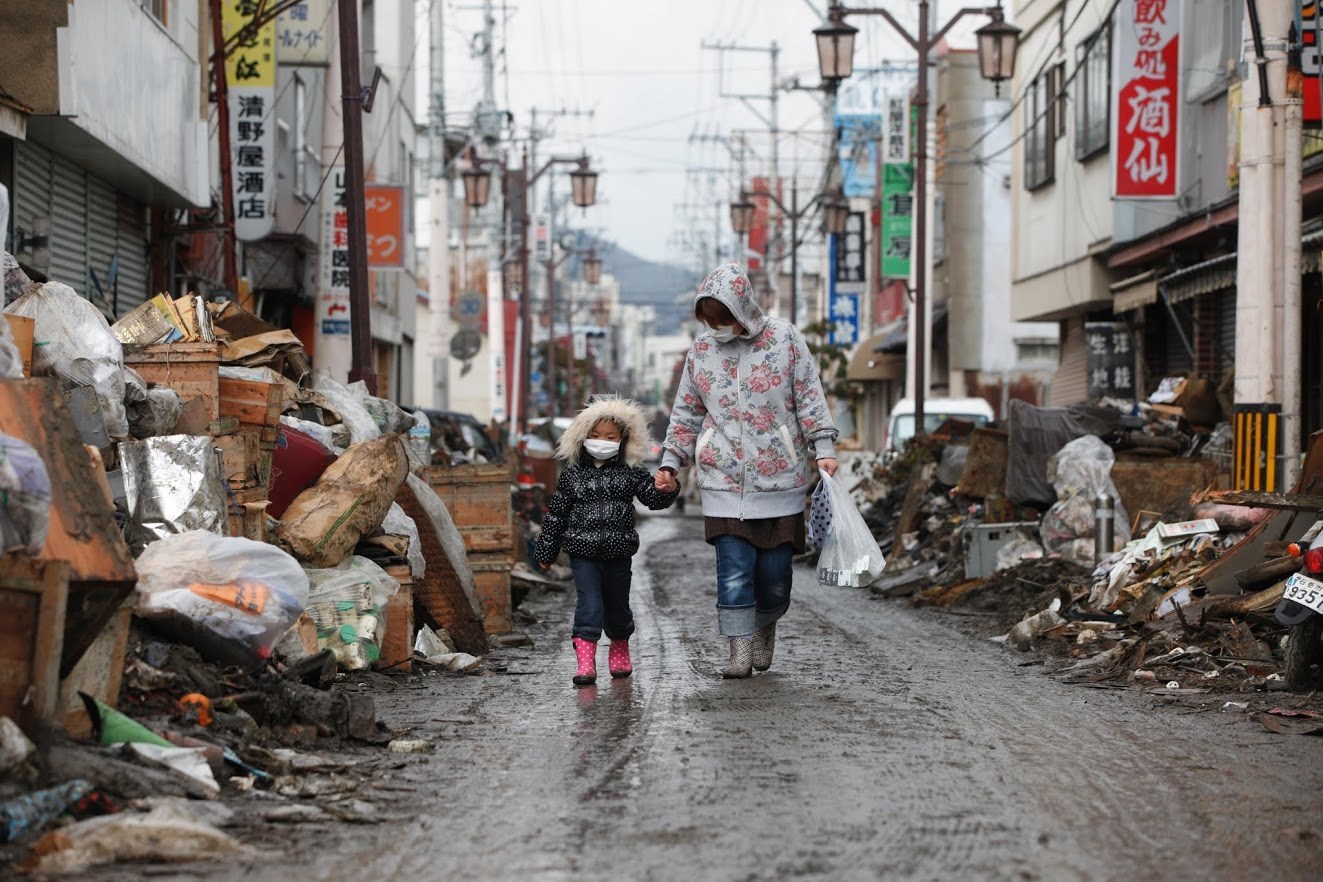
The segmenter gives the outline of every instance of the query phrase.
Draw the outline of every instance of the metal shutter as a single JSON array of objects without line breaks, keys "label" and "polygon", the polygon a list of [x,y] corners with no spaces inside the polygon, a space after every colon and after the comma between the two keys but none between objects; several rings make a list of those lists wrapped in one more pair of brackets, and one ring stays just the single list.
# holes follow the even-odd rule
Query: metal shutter
[{"label": "metal shutter", "polygon": [[[85,296],[104,311],[112,319],[118,315],[116,296],[117,284],[112,284],[111,267],[118,250],[117,215],[116,193],[100,180],[85,174],[86,197],[87,287]],[[93,281],[93,274],[100,288]]]},{"label": "metal shutter", "polygon": [[1065,321],[1065,337],[1062,343],[1058,368],[1049,386],[1046,404],[1050,406],[1061,406],[1087,401],[1087,351],[1085,341],[1083,318],[1072,318]]},{"label": "metal shutter", "polygon": [[1232,288],[1210,295],[1215,310],[1214,323],[1214,343],[1216,350],[1215,364],[1218,368],[1218,376],[1210,378],[1219,383],[1234,366],[1236,346],[1236,290]]},{"label": "metal shutter", "polygon": [[15,142],[15,191],[12,195],[14,218],[14,229],[21,230],[30,235],[36,219],[40,217],[49,218],[51,213],[50,206],[51,178],[51,156],[48,151],[29,142]]},{"label": "metal shutter", "polygon": [[127,196],[120,194],[118,198],[117,216],[119,267],[118,296],[117,308],[120,316],[130,311],[148,298],[149,288],[148,243],[149,239],[144,206]]},{"label": "metal shutter", "polygon": [[57,156],[52,156],[51,239],[51,265],[49,274],[52,280],[67,284],[85,297],[89,296],[86,268],[88,264],[87,237],[86,176],[82,170],[69,161]]}]

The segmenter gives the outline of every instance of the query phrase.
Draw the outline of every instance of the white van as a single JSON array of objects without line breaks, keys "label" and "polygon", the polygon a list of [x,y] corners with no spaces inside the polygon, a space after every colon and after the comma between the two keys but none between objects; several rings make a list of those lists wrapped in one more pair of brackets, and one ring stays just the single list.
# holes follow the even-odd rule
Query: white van
[{"label": "white van", "polygon": [[[924,398],[924,421],[926,433],[931,433],[948,419],[952,418],[970,422],[977,428],[989,424],[995,417],[994,411],[985,399],[976,397],[966,398]],[[885,449],[892,452],[900,450],[915,434],[914,401],[908,398],[899,400],[892,410],[888,419]]]}]

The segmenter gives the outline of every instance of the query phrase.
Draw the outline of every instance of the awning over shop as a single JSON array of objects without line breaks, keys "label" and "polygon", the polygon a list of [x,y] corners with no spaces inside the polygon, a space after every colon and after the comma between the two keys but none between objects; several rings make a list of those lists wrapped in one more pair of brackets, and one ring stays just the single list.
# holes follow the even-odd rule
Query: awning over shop
[{"label": "awning over shop", "polygon": [[1156,302],[1158,298],[1158,289],[1157,274],[1154,269],[1138,275],[1112,284],[1108,287],[1114,296],[1113,313],[1118,314],[1131,311]]},{"label": "awning over shop", "polygon": [[[893,352],[903,350],[908,339],[907,317],[903,317],[888,325],[883,331],[875,337],[878,341],[873,351],[880,353]],[[932,305],[932,326],[934,330],[941,328],[947,317],[948,307],[948,301],[940,301]]]},{"label": "awning over shop", "polygon": [[1237,255],[1233,253],[1209,259],[1158,278],[1157,286],[1169,303],[1176,303],[1218,290],[1235,287],[1237,268]]},{"label": "awning over shop", "polygon": [[901,354],[880,353],[876,351],[877,344],[887,333],[883,332],[870,338],[857,347],[847,366],[846,379],[852,381],[871,382],[901,379],[904,375],[905,357]]}]

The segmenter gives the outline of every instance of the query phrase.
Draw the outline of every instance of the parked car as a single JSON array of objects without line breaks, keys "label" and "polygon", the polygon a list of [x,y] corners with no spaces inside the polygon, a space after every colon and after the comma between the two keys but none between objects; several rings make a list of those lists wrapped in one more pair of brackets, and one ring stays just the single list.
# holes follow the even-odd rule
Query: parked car
[{"label": "parked car", "polygon": [[[952,419],[972,423],[975,429],[984,426],[995,420],[995,414],[990,404],[982,398],[926,398],[924,404],[924,427],[926,435],[933,433],[944,423]],[[901,450],[916,433],[913,399],[906,398],[897,402],[888,419],[885,449],[893,454]]]}]

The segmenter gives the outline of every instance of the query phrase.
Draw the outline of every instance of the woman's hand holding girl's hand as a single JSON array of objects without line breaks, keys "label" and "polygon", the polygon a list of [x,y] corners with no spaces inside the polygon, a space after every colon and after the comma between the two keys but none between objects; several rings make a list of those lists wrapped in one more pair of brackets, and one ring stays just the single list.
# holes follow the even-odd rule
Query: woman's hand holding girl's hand
[{"label": "woman's hand holding girl's hand", "polygon": [[657,490],[664,493],[670,493],[678,490],[678,482],[674,474],[669,470],[658,470],[654,478],[654,485]]},{"label": "woman's hand holding girl's hand", "polygon": [[838,462],[836,458],[832,457],[821,458],[816,461],[817,466],[829,476],[834,476],[838,468]]}]

